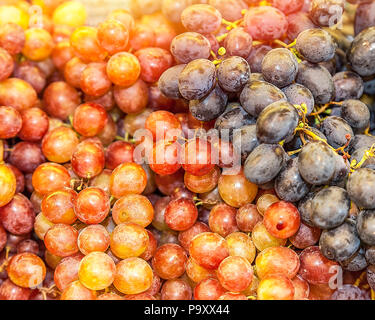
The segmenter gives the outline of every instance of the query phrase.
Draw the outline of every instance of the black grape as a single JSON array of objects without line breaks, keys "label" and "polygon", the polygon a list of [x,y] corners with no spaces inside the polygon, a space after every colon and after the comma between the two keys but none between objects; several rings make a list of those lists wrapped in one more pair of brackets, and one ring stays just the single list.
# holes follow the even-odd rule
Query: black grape
[{"label": "black grape", "polygon": [[330,116],[325,119],[321,125],[321,130],[323,134],[327,137],[327,142],[334,148],[338,148],[343,146],[347,143],[348,137],[350,141],[354,136],[353,130],[347,122],[343,119],[339,117]]},{"label": "black grape", "polygon": [[302,199],[309,191],[309,187],[300,175],[298,168],[298,160],[299,159],[295,158],[290,160],[286,163],[286,167],[282,169],[275,181],[275,190],[279,198],[285,201],[292,202],[296,202]]},{"label": "black grape", "polygon": [[350,199],[346,190],[335,186],[330,186],[332,187],[325,188],[318,192],[313,199],[311,205],[311,220],[314,226],[318,227],[322,229],[331,229],[340,226],[345,220],[348,216],[350,208]]},{"label": "black grape", "polygon": [[362,76],[370,76],[375,74],[375,27],[371,27],[364,30],[356,36],[351,45],[350,49],[348,53],[348,60],[353,70]]},{"label": "black grape", "polygon": [[350,126],[355,129],[365,129],[369,126],[370,118],[370,112],[366,104],[365,104],[359,100],[354,100],[350,99],[352,100],[347,100],[343,102],[341,115],[343,119],[347,121]]},{"label": "black grape", "polygon": [[249,64],[252,71],[253,72],[261,73],[262,69],[262,62],[265,55],[273,48],[267,45],[259,45],[254,47],[253,48],[250,53],[250,54],[246,59]]},{"label": "black grape", "polygon": [[329,33],[322,29],[308,29],[299,34],[296,40],[296,48],[303,57],[310,62],[317,63],[331,60],[335,56],[336,47],[335,43],[333,39]]},{"label": "black grape", "polygon": [[257,121],[257,136],[258,140],[262,143],[278,143],[292,136],[298,124],[299,120],[299,116],[296,108],[288,102],[284,101],[279,101],[271,104],[262,111]]},{"label": "black grape", "polygon": [[312,141],[303,146],[298,158],[299,160],[299,170],[301,175],[306,182],[313,185],[321,185],[329,183],[333,176],[335,172],[335,152],[325,143],[321,141]]},{"label": "black grape", "polygon": [[296,82],[303,85],[309,89],[312,93],[314,97],[316,104],[325,104],[329,102],[334,98],[335,94],[335,89],[332,77],[326,68],[319,65],[310,63],[306,61],[299,64],[299,71],[297,75]]},{"label": "black grape", "polygon": [[286,101],[286,97],[284,93],[280,89],[273,85],[269,83],[262,81],[252,81],[246,85],[242,91],[240,96],[240,100],[241,104],[246,111],[254,117],[258,117],[261,112],[268,106],[273,103],[281,100]]},{"label": "black grape", "polygon": [[173,99],[177,99],[181,98],[181,95],[179,91],[179,82],[178,82],[180,74],[185,67],[187,65],[183,64],[181,65],[177,65],[170,68],[163,73],[159,79],[158,83],[158,87],[163,94],[167,97]]},{"label": "black grape", "polygon": [[310,90],[304,86],[300,84],[296,83],[294,83],[282,89],[282,90],[290,103],[294,105],[301,105],[302,103],[306,104],[307,110],[307,115],[308,115],[313,112],[313,111],[315,104],[314,98]]},{"label": "black grape", "polygon": [[347,186],[347,190],[351,199],[358,207],[366,209],[375,209],[375,171],[371,169],[365,168],[360,168],[351,174],[348,180]]},{"label": "black grape", "polygon": [[233,145],[238,151],[241,155],[241,158],[243,162],[246,160],[249,155],[259,144],[256,134],[256,126],[257,125],[253,124],[251,125],[247,125],[242,127],[234,133],[233,138]]},{"label": "black grape", "polygon": [[196,100],[201,99],[207,95],[214,87],[216,82],[216,68],[214,64],[210,61],[205,59],[197,59],[187,64],[186,66],[180,74],[179,79],[179,90],[181,94],[185,99],[190,100]]},{"label": "black grape", "polygon": [[281,146],[276,144],[261,144],[253,150],[246,160],[244,166],[244,172],[247,179],[251,182],[259,185],[267,183],[273,180],[279,173],[283,166],[285,162],[285,152]]},{"label": "black grape", "polygon": [[336,96],[335,101],[341,101],[349,99],[359,99],[363,95],[364,89],[364,85],[363,81],[361,77],[355,73],[350,71],[344,71],[342,72],[336,73],[333,77],[335,88],[335,92]]},{"label": "black grape", "polygon": [[358,216],[357,221],[357,229],[359,236],[363,242],[371,246],[375,245],[375,211],[373,210],[362,210]]},{"label": "black grape", "polygon": [[249,81],[251,72],[248,64],[246,60],[240,57],[235,56],[226,59],[221,62],[217,70],[218,82],[222,89],[228,92],[235,93],[241,91],[248,81]]},{"label": "black grape", "polygon": [[367,28],[375,26],[375,2],[373,1],[367,1],[367,3],[360,3],[356,10],[355,17],[354,27],[356,35]]},{"label": "black grape", "polygon": [[287,86],[292,83],[295,79],[298,71],[298,62],[294,54],[290,50],[283,48],[279,48],[271,50],[267,53],[263,60],[262,65],[262,73],[265,80],[271,83],[280,88]]},{"label": "black grape", "polygon": [[201,121],[210,121],[215,119],[223,113],[225,109],[227,104],[228,98],[221,88],[217,85],[214,90],[211,91],[208,96],[200,100],[190,100],[189,107],[190,111],[194,118]]},{"label": "black grape", "polygon": [[343,224],[333,229],[328,230],[324,230],[321,235],[319,243],[320,249],[323,255],[328,259],[340,262],[350,259],[358,250],[361,242],[357,233],[356,226],[355,222],[348,220]]}]

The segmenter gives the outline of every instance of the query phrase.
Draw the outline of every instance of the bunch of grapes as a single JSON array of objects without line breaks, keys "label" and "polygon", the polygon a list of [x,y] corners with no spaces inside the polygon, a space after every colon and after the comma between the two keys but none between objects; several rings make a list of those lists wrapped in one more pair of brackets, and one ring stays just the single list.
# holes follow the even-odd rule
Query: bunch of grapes
[{"label": "bunch of grapes", "polygon": [[130,7],[111,12],[105,20],[95,26],[86,26],[86,10],[80,2],[63,0],[0,0],[0,300],[366,300],[375,299],[375,20],[375,2],[371,0],[159,0],[132,0]]}]

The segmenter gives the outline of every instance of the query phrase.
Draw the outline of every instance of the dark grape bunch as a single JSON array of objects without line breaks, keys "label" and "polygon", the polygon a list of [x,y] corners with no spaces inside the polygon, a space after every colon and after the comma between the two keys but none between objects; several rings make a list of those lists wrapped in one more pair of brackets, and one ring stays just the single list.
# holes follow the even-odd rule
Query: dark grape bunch
[{"label": "dark grape bunch", "polygon": [[375,2],[369,0],[131,0],[121,9],[113,11],[97,25],[86,23],[86,10],[80,2],[65,0],[0,0],[0,300],[375,300],[375,15]]}]

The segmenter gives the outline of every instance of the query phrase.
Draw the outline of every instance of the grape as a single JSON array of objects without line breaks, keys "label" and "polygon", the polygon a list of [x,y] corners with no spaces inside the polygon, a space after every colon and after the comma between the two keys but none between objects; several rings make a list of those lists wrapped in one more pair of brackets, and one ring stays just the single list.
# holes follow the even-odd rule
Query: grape
[{"label": "grape", "polygon": [[304,31],[299,34],[296,40],[296,48],[303,57],[310,62],[317,63],[330,60],[335,56],[336,46],[334,40],[328,32],[322,29],[309,29]]},{"label": "grape", "polygon": [[53,40],[49,32],[44,29],[38,28],[30,28],[25,31],[25,42],[24,46],[22,50],[23,55],[29,59],[35,61],[41,61],[47,58],[52,53],[53,47]]},{"label": "grape", "polygon": [[67,83],[72,86],[78,89],[80,88],[81,78],[81,76],[83,72],[87,65],[77,57],[73,58],[67,62],[64,68],[64,79],[65,77]]},{"label": "grape", "polygon": [[356,253],[359,248],[360,244],[360,240],[357,234],[356,229],[355,223],[349,220],[340,226],[330,230],[323,230],[319,243],[320,249],[323,255],[329,259],[341,262],[350,258]]},{"label": "grape", "polygon": [[182,165],[185,171],[191,174],[198,176],[202,176],[207,174],[213,169],[215,165],[213,164],[214,160],[211,156],[212,156],[211,148],[211,143],[202,139],[198,138],[185,143],[184,154],[184,161]]},{"label": "grape", "polygon": [[246,204],[248,205],[243,206],[237,211],[236,218],[237,225],[240,230],[244,232],[252,232],[256,224],[262,221],[263,219],[259,212],[258,211],[255,205],[251,204]]},{"label": "grape", "polygon": [[374,276],[375,278],[375,273],[374,266],[369,266],[367,269],[367,281],[372,289],[373,290],[375,286],[375,281]]},{"label": "grape", "polygon": [[309,191],[309,187],[304,181],[300,175],[298,168],[298,157],[290,160],[286,163],[286,167],[281,171],[277,178],[275,182],[275,190],[278,196],[283,200],[291,202],[296,202],[302,199]]},{"label": "grape", "polygon": [[290,85],[295,79],[298,71],[298,62],[296,58],[292,52],[284,48],[277,48],[269,51],[265,56],[262,63],[262,74],[265,80],[275,85],[280,88]]},{"label": "grape", "polygon": [[244,26],[246,31],[251,35],[254,40],[272,40],[281,38],[286,32],[288,24],[285,15],[281,11],[276,8],[268,6],[263,6],[259,7],[253,7],[248,10],[244,18]]},{"label": "grape", "polygon": [[333,77],[335,88],[336,96],[335,101],[341,101],[349,99],[359,99],[363,94],[364,89],[364,85],[363,81],[361,77],[355,73],[350,71],[344,71],[336,73]]},{"label": "grape", "polygon": [[114,89],[113,91],[112,88],[107,92],[107,93],[101,96],[97,97],[92,96],[88,95],[85,95],[84,101],[87,102],[92,102],[103,106],[106,110],[107,111],[112,111],[115,105]]},{"label": "grape", "polygon": [[145,196],[133,194],[129,194],[124,196],[117,200],[112,210],[112,217],[116,224],[120,224],[126,222],[132,222],[140,225],[144,227],[148,226],[152,221],[154,214],[154,210],[150,202]]},{"label": "grape", "polygon": [[324,257],[317,246],[313,246],[307,248],[303,250],[300,256],[300,261],[301,265],[299,273],[303,278],[311,284],[327,284],[333,276],[334,277],[337,272],[337,263],[328,259]]},{"label": "grape", "polygon": [[[191,174],[187,172],[185,172],[184,179],[185,186],[191,191],[198,193],[209,193],[214,189],[215,189],[218,183],[219,179],[221,173],[219,168],[215,167],[210,171],[210,172],[205,175],[201,176],[196,176]],[[202,199],[204,203],[205,201],[206,200],[210,201],[208,200],[210,199]]]},{"label": "grape", "polygon": [[222,19],[221,13],[211,5],[203,4],[195,4],[197,5],[192,5],[183,10],[181,16],[181,21],[183,25],[187,30],[197,32],[203,34],[215,33],[220,28]]},{"label": "grape", "polygon": [[354,137],[352,141],[351,146],[352,151],[354,151],[363,148],[367,149],[371,148],[372,144],[375,143],[375,140],[373,136],[363,135],[359,134]]},{"label": "grape", "polygon": [[100,46],[106,50],[110,55],[126,50],[129,39],[129,30],[127,30],[126,26],[120,22],[115,20],[107,20],[103,22],[98,26],[98,33],[97,35]]},{"label": "grape", "polygon": [[6,279],[0,286],[0,300],[29,300],[30,294],[31,296],[32,290],[29,288],[23,288],[18,286],[8,279]]},{"label": "grape", "polygon": [[367,209],[371,209],[375,208],[375,200],[373,192],[373,187],[375,183],[375,174],[374,170],[366,168],[362,168],[355,171],[349,178],[347,184],[347,189],[350,199],[355,202],[357,206]]},{"label": "grape", "polygon": [[239,208],[248,203],[251,203],[255,198],[258,191],[258,187],[246,179],[245,175],[242,172],[236,175],[222,175],[219,180],[218,185],[220,195],[223,200],[228,204],[233,207]]},{"label": "grape", "polygon": [[247,235],[241,232],[233,232],[226,237],[226,241],[227,243],[230,256],[239,256],[245,258],[250,264],[254,261],[256,254],[256,249],[250,237]]},{"label": "grape", "polygon": [[160,278],[164,279],[169,280],[175,279],[181,276],[185,271],[185,265],[187,261],[187,255],[183,248],[176,244],[169,243],[163,245],[158,248],[152,260],[152,265],[154,270]]},{"label": "grape", "polygon": [[190,245],[189,251],[190,255],[198,264],[204,268],[211,270],[217,269],[220,264],[229,254],[228,247],[224,238],[217,234],[208,232],[197,235],[192,241]]},{"label": "grape", "polygon": [[78,275],[80,281],[83,285],[89,289],[94,290],[102,290],[110,286],[114,280],[116,271],[116,266],[113,260],[109,256],[104,253],[100,252],[92,252],[85,256],[81,261],[79,265]]},{"label": "grape", "polygon": [[72,129],[65,127],[58,127],[48,132],[44,137],[42,141],[42,147],[43,155],[49,160],[58,163],[64,163],[68,162],[71,158],[73,153],[79,142],[77,135]]},{"label": "grape", "polygon": [[282,91],[275,86],[269,83],[262,81],[252,81],[246,85],[242,91],[240,97],[241,104],[246,111],[251,115],[257,118],[261,112],[268,106],[273,103],[278,101],[282,101],[286,100],[286,97]]},{"label": "grape", "polygon": [[345,100],[343,104],[342,103],[341,114],[342,118],[353,128],[358,129],[364,129],[369,125],[370,121],[370,112],[366,104],[365,104],[359,100]]},{"label": "grape", "polygon": [[228,55],[241,57],[245,59],[249,56],[252,50],[252,39],[251,35],[247,32],[241,26],[230,31],[227,35],[224,41],[224,46]]},{"label": "grape", "polygon": [[344,189],[337,187],[329,187],[318,192],[314,197],[311,203],[311,220],[314,225],[322,229],[331,229],[341,225],[347,217],[349,213],[350,205],[350,200],[348,194]]},{"label": "grape", "polygon": [[347,56],[349,62],[353,70],[361,76],[370,76],[375,74],[375,70],[374,63],[375,55],[372,49],[372,44],[375,40],[375,27],[371,27],[364,30],[356,36],[352,43]]},{"label": "grape", "polygon": [[174,140],[178,137],[181,130],[181,124],[175,116],[175,115],[170,112],[162,110],[158,110],[160,111],[155,111],[150,114],[146,119],[145,128],[151,132],[155,141],[162,139],[167,141]]},{"label": "grape", "polygon": [[98,300],[110,300],[112,301],[117,300],[125,300],[125,298],[115,293],[104,293],[100,295],[95,299]]},{"label": "grape", "polygon": [[208,3],[212,6],[219,10],[223,17],[225,19],[229,21],[234,21],[238,20],[242,18],[242,10],[248,8],[245,1],[241,0],[209,0]]},{"label": "grape", "polygon": [[218,82],[222,89],[226,91],[235,93],[241,91],[246,84],[249,80],[250,76],[250,68],[246,60],[240,57],[229,57],[221,62],[218,68],[217,72]]},{"label": "grape", "polygon": [[251,182],[258,185],[266,183],[271,181],[278,175],[284,164],[285,160],[285,153],[281,146],[277,145],[267,144],[262,144],[257,147],[252,152],[247,159],[244,165],[244,173],[247,179]]},{"label": "grape", "polygon": [[[297,110],[290,103],[283,101],[279,101],[271,104],[262,111],[259,116],[256,126],[257,138],[260,143],[269,143],[267,144],[277,143],[291,136],[296,128],[298,124],[299,120],[299,116]],[[275,133],[275,131],[278,126],[278,128]]]},{"label": "grape", "polygon": [[160,90],[166,97],[174,99],[178,99],[182,96],[181,95],[179,91],[178,80],[180,74],[185,67],[186,65],[184,64],[180,64],[182,65],[177,65],[170,68],[165,71],[160,77],[158,83],[158,87]]},{"label": "grape", "polygon": [[86,224],[97,224],[102,222],[106,218],[109,213],[110,209],[110,204],[109,197],[107,193],[101,189],[92,187],[89,187],[80,192],[74,200],[74,211],[76,215],[80,221]]},{"label": "grape", "polygon": [[205,279],[198,283],[194,289],[194,300],[216,300],[220,298],[226,291],[222,286],[218,280],[213,278],[207,278],[209,279]]},{"label": "grape", "polygon": [[76,131],[80,134],[86,137],[91,137],[95,136],[103,130],[107,121],[105,109],[100,105],[92,103],[86,103],[77,107],[74,112],[73,121],[73,126]]},{"label": "grape", "polygon": [[357,219],[357,229],[359,236],[363,242],[369,245],[373,246],[375,243],[373,224],[375,214],[373,210],[363,210],[365,211],[361,211]]},{"label": "grape", "polygon": [[46,274],[46,268],[44,263],[39,257],[32,253],[21,253],[12,257],[7,268],[7,272],[10,279],[13,283],[21,287],[26,288],[31,288],[36,287],[42,283],[45,278]]},{"label": "grape", "polygon": [[293,300],[295,292],[294,286],[292,281],[286,277],[282,275],[272,275],[266,277],[260,281],[259,286],[257,292],[258,300]]},{"label": "grape", "polygon": [[38,144],[29,142],[18,142],[14,147],[9,159],[9,162],[15,166],[20,170],[26,173],[31,173],[41,164],[45,161],[42,151]]},{"label": "grape", "polygon": [[[298,163],[299,171],[304,180],[310,184],[315,185],[321,185],[326,183],[330,181],[335,171],[335,153],[330,149],[326,143],[319,141],[315,141],[309,143],[302,147],[302,150],[298,158]],[[319,159],[311,155],[318,154],[320,155]]]},{"label": "grape", "polygon": [[373,246],[370,247],[366,250],[365,257],[368,263],[369,264],[374,265],[375,259],[375,247]]},{"label": "grape", "polygon": [[308,29],[311,29],[316,28],[315,24],[312,22],[307,12],[296,12],[287,16],[288,24],[288,28],[287,32],[288,36],[289,39],[293,40],[297,38],[299,34]]},{"label": "grape", "polygon": [[354,23],[355,35],[359,34],[361,32],[367,28],[374,26],[375,26],[375,18],[373,14],[374,8],[374,3],[371,1],[365,1],[364,3],[360,3],[357,8],[355,14],[355,21]]},{"label": "grape", "polygon": [[110,58],[107,64],[107,74],[110,80],[116,85],[128,87],[134,84],[138,79],[141,73],[141,66],[139,61],[135,55],[125,52],[119,52]]},{"label": "grape", "polygon": [[292,279],[293,284],[295,289],[294,300],[307,300],[309,296],[310,290],[309,284],[300,276],[298,274],[296,277]]},{"label": "grape", "polygon": [[326,68],[319,65],[313,64],[306,61],[299,64],[299,70],[297,75],[296,82],[308,88],[312,93],[317,104],[324,104],[330,102],[334,97],[335,93],[335,89],[332,77]]},{"label": "grape", "polygon": [[78,93],[72,86],[65,82],[59,81],[50,84],[45,90],[43,95],[43,99],[45,110],[50,116],[55,117],[62,120],[67,120],[68,116],[72,115],[75,109],[80,103],[80,98]]},{"label": "grape", "polygon": [[164,284],[161,290],[161,299],[164,300],[191,300],[192,296],[192,290],[189,284],[185,281],[181,279],[178,279],[174,280],[167,280]]},{"label": "grape", "polygon": [[73,224],[77,218],[73,208],[73,204],[78,194],[73,190],[66,188],[54,192],[44,197],[41,204],[41,208],[45,217],[53,223]]},{"label": "grape", "polygon": [[81,75],[80,87],[85,94],[90,95],[96,97],[102,96],[108,92],[112,84],[110,80],[107,75],[106,71],[107,63],[103,62],[92,62],[94,63],[89,63],[83,71]]},{"label": "grape", "polygon": [[33,107],[36,103],[37,99],[37,94],[33,87],[30,84],[23,80],[15,78],[8,78],[0,83],[0,106],[9,106],[13,107],[19,111]]},{"label": "grape", "polygon": [[0,138],[3,139],[7,139],[15,137],[20,131],[21,130],[23,125],[22,118],[21,114],[14,108],[12,107],[3,106],[1,107],[0,108]]},{"label": "grape", "polygon": [[179,198],[181,199],[172,200],[166,208],[164,218],[166,223],[170,229],[177,231],[184,231],[192,227],[196,221],[198,217],[198,211],[193,201],[189,199],[183,198]]},{"label": "grape", "polygon": [[78,237],[77,242],[79,249],[82,253],[86,255],[92,252],[105,252],[108,248],[110,244],[110,237],[108,231],[101,225],[90,225],[81,230]]},{"label": "grape", "polygon": [[343,119],[339,117],[331,116],[326,118],[323,122],[321,126],[321,131],[327,138],[328,143],[334,148],[338,148],[345,145],[349,139],[349,142],[354,135],[354,134],[352,129],[348,123]]},{"label": "grape", "polygon": [[261,280],[262,279],[277,274],[285,276],[290,279],[292,279],[297,275],[300,265],[299,257],[294,251],[288,248],[284,247],[271,247],[265,249],[257,256],[256,261],[256,266],[257,274]]},{"label": "grape", "polygon": [[61,295],[60,300],[96,300],[96,292],[85,287],[80,281],[76,280],[68,285],[64,290]]},{"label": "grape", "polygon": [[226,289],[232,292],[240,292],[244,290],[249,287],[252,281],[253,274],[253,270],[251,265],[245,258],[237,256],[230,256],[223,260],[220,264],[217,273],[218,278],[222,286]]},{"label": "grape", "polygon": [[208,94],[208,96],[200,100],[191,100],[189,104],[189,109],[192,116],[201,121],[210,121],[215,119],[222,114],[225,110],[227,104],[228,98],[221,88],[217,84],[214,89]]},{"label": "grape", "polygon": [[21,194],[16,194],[10,202],[0,208],[0,215],[3,227],[9,232],[16,235],[23,235],[28,233],[32,231],[35,219],[35,214],[31,203],[28,198]]},{"label": "grape", "polygon": [[191,0],[162,0],[161,4],[162,10],[163,15],[170,21],[175,23],[179,23],[181,18],[181,14],[186,7],[191,4]]},{"label": "grape", "polygon": [[73,255],[79,251],[77,244],[78,232],[72,227],[68,225],[62,224],[56,224],[49,229],[45,235],[44,240],[47,249],[50,253],[59,257],[67,257]]},{"label": "grape", "polygon": [[157,82],[163,72],[173,65],[173,59],[171,54],[167,50],[159,48],[145,48],[137,51],[134,55],[138,58],[141,69],[140,78],[144,81],[150,83]]},{"label": "grape", "polygon": [[258,222],[253,229],[252,236],[252,240],[256,248],[260,251],[262,251],[270,247],[284,246],[286,243],[286,239],[280,239],[273,236],[269,233],[262,222]]},{"label": "grape", "polygon": [[216,233],[224,237],[234,232],[238,231],[238,230],[235,218],[236,214],[236,210],[233,208],[225,204],[219,204],[214,206],[210,213],[209,218],[209,225],[211,230]]},{"label": "grape", "polygon": [[297,208],[290,203],[284,201],[280,201],[273,204],[268,207],[264,214],[264,218],[263,223],[269,233],[273,236],[278,238],[285,239],[290,237],[297,233],[300,225],[300,216]]},{"label": "grape", "polygon": [[100,46],[97,37],[97,29],[92,27],[83,26],[77,28],[72,34],[70,40],[71,45],[77,57],[83,61],[88,63],[91,62],[97,62],[102,61],[106,58],[106,53],[104,49]]},{"label": "grape", "polygon": [[367,300],[363,291],[359,288],[353,285],[347,284],[346,284],[342,286],[342,288],[337,289],[333,294],[331,298],[331,300]]},{"label": "grape", "polygon": [[87,139],[78,144],[73,153],[71,160],[72,168],[76,174],[80,177],[85,178],[92,178],[99,175],[103,171],[105,163],[105,159],[103,147],[101,143],[96,137],[92,139]]},{"label": "grape", "polygon": [[237,151],[242,154],[241,155],[242,162],[244,162],[249,155],[259,144],[256,134],[256,125],[246,125],[241,128],[239,132],[238,131],[234,134],[233,139],[233,144],[236,149],[242,149]]},{"label": "grape", "polygon": [[312,0],[312,8],[310,14],[313,21],[318,25],[324,27],[331,27],[336,24],[341,20],[344,9],[344,1],[340,0],[329,1],[327,0]]},{"label": "grape", "polygon": [[261,45],[254,46],[251,51],[249,56],[246,59],[253,73],[261,73],[262,62],[264,57],[272,48],[271,46],[261,44]]},{"label": "grape", "polygon": [[181,94],[184,98],[189,100],[200,99],[204,97],[213,89],[216,82],[216,70],[215,66],[211,61],[203,59],[197,59],[187,64],[179,76],[179,89]]},{"label": "grape", "polygon": [[147,247],[149,241],[147,232],[144,228],[134,223],[127,222],[118,225],[113,231],[111,235],[110,242],[110,247],[112,252],[118,257],[122,259],[126,259],[130,257],[137,257],[144,253]]},{"label": "grape", "polygon": [[211,45],[209,40],[201,34],[194,32],[187,32],[176,36],[172,41],[171,45],[170,50],[175,59],[180,63],[188,63],[194,60],[199,59],[208,59],[210,56]]},{"label": "grape", "polygon": [[321,231],[319,228],[309,226],[303,222],[301,222],[300,226],[296,234],[289,238],[290,241],[293,245],[294,246],[299,249],[304,249],[311,246],[315,245],[319,240],[320,239]]},{"label": "grape", "polygon": [[368,263],[365,256],[365,250],[361,247],[353,256],[346,260],[340,263],[344,270],[352,272],[361,271],[365,269],[368,265]]},{"label": "grape", "polygon": [[221,134],[226,133],[226,130],[229,131],[229,138],[231,138],[235,132],[234,131],[235,129],[239,129],[247,125],[252,125],[256,123],[255,118],[248,114],[245,110],[240,107],[237,107],[232,109],[227,109],[222,115],[218,117],[215,123],[215,127]]},{"label": "grape", "polygon": [[25,34],[23,28],[19,25],[15,23],[8,23],[0,25],[0,47],[5,49],[9,54],[13,55],[17,54],[21,52],[25,42]]}]

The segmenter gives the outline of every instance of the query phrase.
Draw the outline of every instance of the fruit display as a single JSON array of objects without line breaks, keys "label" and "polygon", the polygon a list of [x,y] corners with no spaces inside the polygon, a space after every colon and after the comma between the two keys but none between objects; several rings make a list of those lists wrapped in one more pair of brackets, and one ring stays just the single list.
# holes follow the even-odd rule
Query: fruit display
[{"label": "fruit display", "polygon": [[58,0],[0,0],[0,300],[375,300],[375,0],[131,0],[94,24],[87,21],[86,7],[80,1]]}]

